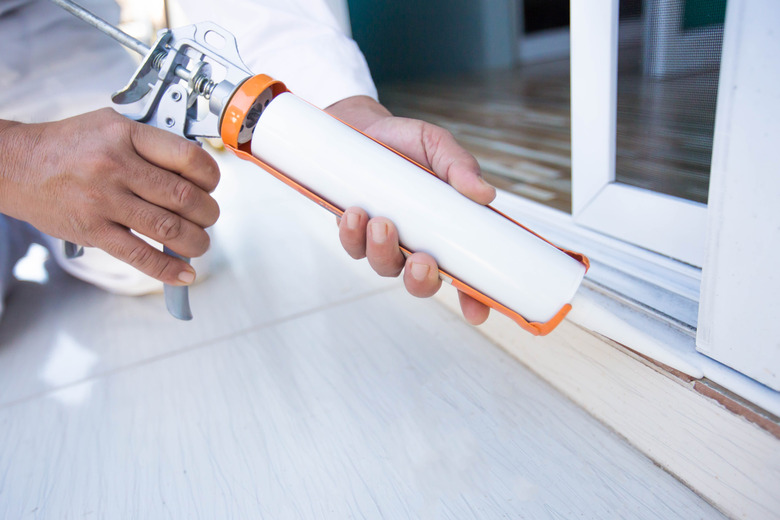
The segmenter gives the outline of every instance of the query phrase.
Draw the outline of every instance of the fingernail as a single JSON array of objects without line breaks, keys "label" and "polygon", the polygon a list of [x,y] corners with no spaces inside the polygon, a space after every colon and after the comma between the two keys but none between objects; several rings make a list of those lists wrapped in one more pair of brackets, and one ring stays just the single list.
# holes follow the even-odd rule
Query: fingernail
[{"label": "fingernail", "polygon": [[422,264],[411,262],[411,273],[413,278],[418,281],[423,281],[427,278],[430,271],[430,267],[426,264]]},{"label": "fingernail", "polygon": [[196,276],[194,272],[186,270],[183,271],[178,274],[178,280],[188,285],[192,283],[195,279]]},{"label": "fingernail", "polygon": [[356,230],[358,227],[360,218],[357,214],[353,213],[346,213],[346,221],[348,229],[352,230]]},{"label": "fingernail", "polygon": [[371,224],[372,240],[376,243],[381,244],[385,242],[387,238],[387,227],[386,223],[382,222],[375,222]]}]

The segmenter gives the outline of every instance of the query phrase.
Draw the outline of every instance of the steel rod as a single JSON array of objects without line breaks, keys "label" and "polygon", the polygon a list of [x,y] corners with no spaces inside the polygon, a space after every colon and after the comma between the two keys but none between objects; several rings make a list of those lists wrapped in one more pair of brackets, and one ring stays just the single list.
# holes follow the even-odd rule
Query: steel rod
[{"label": "steel rod", "polygon": [[89,11],[69,0],[49,0],[77,17],[93,26],[102,32],[113,38],[126,47],[142,55],[146,55],[150,50],[149,46],[122,31]]}]

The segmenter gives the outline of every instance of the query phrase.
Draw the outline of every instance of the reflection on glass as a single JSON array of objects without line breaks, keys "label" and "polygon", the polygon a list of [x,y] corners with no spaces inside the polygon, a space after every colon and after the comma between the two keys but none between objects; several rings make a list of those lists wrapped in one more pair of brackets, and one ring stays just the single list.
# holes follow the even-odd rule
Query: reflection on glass
[{"label": "reflection on glass", "polygon": [[726,0],[621,0],[619,25],[616,181],[703,203],[707,202],[719,70]]}]

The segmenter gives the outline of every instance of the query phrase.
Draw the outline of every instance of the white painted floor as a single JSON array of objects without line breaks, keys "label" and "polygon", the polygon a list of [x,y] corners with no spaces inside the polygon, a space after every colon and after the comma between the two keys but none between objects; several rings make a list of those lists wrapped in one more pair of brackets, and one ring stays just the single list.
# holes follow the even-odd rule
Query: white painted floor
[{"label": "white painted floor", "polygon": [[223,157],[223,182],[217,194],[224,214],[216,228],[214,273],[191,291],[195,320],[185,324],[167,316],[161,296],[130,298],[109,295],[73,279],[50,265],[48,284],[25,282],[12,294],[0,327],[0,518],[266,518],[270,519],[423,518],[635,519],[722,518],[717,511],[436,302],[414,299],[402,290],[400,281],[377,278],[364,262],[354,262],[339,248],[334,217],[250,165]]}]

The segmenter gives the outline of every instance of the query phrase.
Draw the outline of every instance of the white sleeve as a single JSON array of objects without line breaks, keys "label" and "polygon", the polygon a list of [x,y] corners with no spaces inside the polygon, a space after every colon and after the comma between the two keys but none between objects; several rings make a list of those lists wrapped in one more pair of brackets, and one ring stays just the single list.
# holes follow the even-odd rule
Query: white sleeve
[{"label": "white sleeve", "polygon": [[341,99],[357,95],[366,95],[377,99],[377,93],[364,57],[355,42],[343,33],[330,9],[323,0],[221,0],[217,2],[205,0],[181,0],[180,5],[190,23],[213,21],[237,37],[240,55],[253,73],[263,73],[281,81],[296,95],[323,109]]}]

